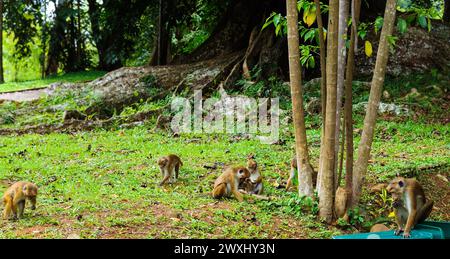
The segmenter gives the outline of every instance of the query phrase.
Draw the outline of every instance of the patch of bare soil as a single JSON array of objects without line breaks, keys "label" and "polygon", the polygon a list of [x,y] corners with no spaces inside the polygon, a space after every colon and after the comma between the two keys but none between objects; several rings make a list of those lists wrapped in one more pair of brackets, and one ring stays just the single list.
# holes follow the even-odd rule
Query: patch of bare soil
[{"label": "patch of bare soil", "polygon": [[421,183],[427,196],[427,199],[433,200],[434,202],[433,210],[431,214],[431,219],[437,219],[446,221],[450,221],[450,172],[446,172],[422,174],[418,179]]}]

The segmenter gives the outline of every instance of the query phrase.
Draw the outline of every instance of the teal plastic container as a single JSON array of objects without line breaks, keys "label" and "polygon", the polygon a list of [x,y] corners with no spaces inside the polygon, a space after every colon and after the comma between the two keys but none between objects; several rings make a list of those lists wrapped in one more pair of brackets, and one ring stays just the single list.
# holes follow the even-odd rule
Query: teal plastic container
[{"label": "teal plastic container", "polygon": [[[411,232],[411,239],[450,239],[450,222],[439,222],[427,221],[417,225]],[[393,229],[389,231],[370,233],[362,233],[347,235],[338,236],[334,236],[333,239],[403,239],[403,235],[396,236]]]}]

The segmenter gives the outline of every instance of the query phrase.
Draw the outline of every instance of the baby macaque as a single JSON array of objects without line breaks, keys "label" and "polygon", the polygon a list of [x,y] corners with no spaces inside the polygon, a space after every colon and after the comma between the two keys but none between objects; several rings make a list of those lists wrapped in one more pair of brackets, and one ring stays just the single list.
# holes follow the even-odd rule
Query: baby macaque
[{"label": "baby macaque", "polygon": [[248,160],[247,167],[250,173],[250,177],[246,179],[243,183],[240,184],[239,189],[243,191],[243,193],[261,195],[263,190],[263,185],[262,181],[263,179],[259,171],[258,165],[253,155],[249,155]]},{"label": "baby macaque", "polygon": [[26,202],[27,198],[31,203],[31,209],[34,210],[36,209],[36,204],[38,189],[36,185],[32,183],[28,182],[18,182],[15,183],[7,189],[3,197],[3,201],[5,208],[4,207],[3,219],[8,220],[12,215],[14,219],[19,219],[23,217]]},{"label": "baby macaque", "polygon": [[411,229],[413,229],[415,225],[424,221],[431,213],[433,205],[433,201],[427,201],[422,187],[419,182],[414,179],[408,179],[401,177],[397,177],[388,184],[387,191],[392,194],[394,211],[398,228],[395,232],[396,236],[403,232],[403,237],[409,238]]},{"label": "baby macaque", "polygon": [[175,183],[179,175],[179,172],[180,168],[183,164],[181,160],[177,155],[172,154],[167,156],[159,158],[158,163],[163,179],[160,183],[160,186],[164,185],[168,180],[169,182],[170,183]]},{"label": "baby macaque", "polygon": [[[295,155],[292,159],[290,164],[291,168],[290,173],[286,186],[286,191],[288,191],[292,185],[294,183],[292,183],[296,173],[297,169],[297,159]],[[317,172],[314,171],[312,176],[313,186],[316,186],[317,178]]]},{"label": "baby macaque", "polygon": [[232,193],[236,199],[241,202],[243,201],[242,195],[239,191],[238,188],[240,184],[250,177],[250,173],[248,169],[244,167],[227,167],[223,173],[217,178],[214,184],[214,188],[212,194],[214,198],[218,199],[224,197],[230,197]]}]

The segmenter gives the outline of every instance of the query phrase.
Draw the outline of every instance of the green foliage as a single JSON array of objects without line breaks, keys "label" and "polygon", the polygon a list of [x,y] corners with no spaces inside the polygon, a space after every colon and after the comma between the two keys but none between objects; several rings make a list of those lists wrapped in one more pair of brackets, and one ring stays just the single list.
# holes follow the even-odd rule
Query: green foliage
[{"label": "green foliage", "polygon": [[[41,77],[41,66],[39,62],[39,57],[42,51],[38,45],[32,45],[28,46],[30,52],[27,55],[29,56],[19,56],[15,54],[17,51],[17,47],[15,37],[13,32],[9,33],[3,32],[3,52],[4,72],[5,82],[20,81],[33,80]],[[1,92],[5,85],[0,85],[0,92]],[[34,40],[38,40],[35,37]]]},{"label": "green foliage", "polygon": [[[299,0],[297,6],[299,12],[303,12],[303,22],[299,20],[299,34],[303,42],[300,46],[301,54],[301,63],[304,67],[313,69],[316,65],[316,59],[319,55],[319,30],[316,28],[310,28],[312,22],[316,20],[315,11],[316,13],[316,7],[313,1]],[[268,26],[273,25],[275,28],[275,34],[278,36],[287,36],[287,18],[278,13],[273,12],[266,20],[265,24],[263,25],[262,30],[266,29]],[[328,12],[328,6],[322,3],[321,4],[321,13],[325,13]],[[326,34],[326,30],[324,27],[324,31]]]},{"label": "green foliage", "polygon": [[41,6],[41,1],[3,1],[4,9],[4,27],[5,31],[12,35],[13,35],[15,48],[12,54],[15,58],[24,58],[29,57],[32,53],[32,48],[35,39],[38,35],[38,27],[42,21],[42,14],[40,10]]},{"label": "green foliage", "polygon": [[282,199],[272,201],[264,202],[260,202],[261,206],[265,209],[269,211],[280,211],[300,218],[306,214],[313,215],[317,215],[319,211],[318,206],[318,201],[317,197],[313,199],[314,198],[304,196],[302,197],[298,196],[298,194],[294,193],[289,193]]},{"label": "green foliage", "polygon": [[362,215],[361,210],[359,207],[355,207],[349,210],[348,211],[349,222],[352,226],[361,227],[365,221],[365,217]]}]

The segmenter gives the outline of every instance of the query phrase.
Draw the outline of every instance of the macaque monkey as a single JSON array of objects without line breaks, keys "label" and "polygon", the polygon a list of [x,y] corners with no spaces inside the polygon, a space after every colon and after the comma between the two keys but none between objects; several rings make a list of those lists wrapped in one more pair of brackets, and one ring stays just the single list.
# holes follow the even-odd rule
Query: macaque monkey
[{"label": "macaque monkey", "polygon": [[382,232],[391,230],[388,227],[383,224],[375,224],[370,230],[371,233],[378,232]]},{"label": "macaque monkey", "polygon": [[[292,182],[295,176],[295,175],[297,168],[297,160],[296,156],[294,156],[290,164],[291,168],[289,178],[286,185],[286,191],[288,191],[292,185]],[[314,171],[312,176],[313,186],[316,186],[317,178],[317,172]]]},{"label": "macaque monkey", "polygon": [[159,185],[161,186],[165,184],[168,180],[171,183],[177,182],[176,181],[179,175],[179,172],[180,168],[183,164],[181,160],[177,155],[172,154],[167,156],[158,159],[158,163],[163,179],[160,183]]},{"label": "macaque monkey", "polygon": [[218,199],[222,197],[230,197],[232,193],[236,199],[241,202],[243,201],[242,194],[238,191],[239,184],[243,182],[250,177],[250,173],[248,169],[244,167],[227,167],[223,173],[217,178],[214,184],[214,188],[212,194],[214,198]]},{"label": "macaque monkey", "polygon": [[8,188],[3,197],[3,202],[5,206],[3,215],[3,219],[7,220],[10,219],[12,213],[14,219],[19,219],[23,217],[26,202],[27,198],[31,203],[31,209],[34,210],[36,209],[36,202],[38,190],[37,186],[35,184],[28,182],[17,182]]},{"label": "macaque monkey", "polygon": [[250,177],[246,179],[243,183],[240,184],[239,189],[248,194],[254,194],[258,195],[262,194],[263,189],[263,185],[262,181],[263,179],[259,171],[258,165],[256,161],[254,160],[254,156],[252,155],[247,158],[249,159],[248,160],[247,167],[250,173]]},{"label": "macaque monkey", "polygon": [[433,201],[427,201],[422,186],[414,179],[408,179],[401,177],[397,177],[388,184],[387,192],[391,193],[394,201],[393,204],[398,229],[395,231],[395,235],[399,235],[404,232],[402,237],[409,238],[411,229],[413,229],[415,225],[424,221],[431,213],[433,205]]}]

